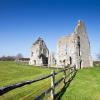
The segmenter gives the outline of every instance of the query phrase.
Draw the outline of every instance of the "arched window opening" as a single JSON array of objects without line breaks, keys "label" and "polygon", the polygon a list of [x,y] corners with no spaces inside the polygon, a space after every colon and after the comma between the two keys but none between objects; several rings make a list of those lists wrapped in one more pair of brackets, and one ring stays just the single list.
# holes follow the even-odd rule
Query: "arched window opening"
[{"label": "arched window opening", "polygon": [[69,57],[70,65],[72,64],[72,59],[73,58]]},{"label": "arched window opening", "polygon": [[63,60],[63,64],[65,65],[65,60]]},{"label": "arched window opening", "polygon": [[78,36],[77,38],[78,42],[77,40],[77,44],[79,51],[79,57],[80,55],[80,37]]}]

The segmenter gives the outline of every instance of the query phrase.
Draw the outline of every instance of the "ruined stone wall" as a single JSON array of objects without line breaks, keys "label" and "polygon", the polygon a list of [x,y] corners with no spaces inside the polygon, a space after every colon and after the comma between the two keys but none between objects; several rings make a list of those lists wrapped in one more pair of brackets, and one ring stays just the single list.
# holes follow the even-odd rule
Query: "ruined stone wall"
[{"label": "ruined stone wall", "polygon": [[76,26],[75,30],[71,35],[60,38],[57,44],[57,65],[59,66],[63,66],[68,64],[75,65],[76,65],[77,69],[85,67],[89,67],[94,65],[93,64],[90,50],[90,45],[87,33],[86,34],[86,30],[84,24],[80,21],[79,21],[77,26]]},{"label": "ruined stone wall", "polygon": [[61,38],[58,42],[57,49],[57,65],[64,66],[65,65],[72,64],[72,61],[74,64],[74,45],[73,36],[68,36],[70,37],[65,37]]},{"label": "ruined stone wall", "polygon": [[[57,49],[56,54],[53,55],[51,52],[49,55],[49,51],[44,41],[42,40],[44,39],[38,38],[38,39],[32,46],[31,51],[30,64],[33,65],[41,66],[46,63],[48,63],[48,66],[67,66],[68,64],[75,65],[76,65],[77,70],[78,69],[80,68],[93,66],[93,63],[90,50],[90,44],[87,33],[85,27],[84,23],[82,21],[78,21],[77,27],[76,25],[74,32],[71,35],[67,36],[65,36],[59,39],[57,43]],[[49,56],[49,60],[48,58]]]},{"label": "ruined stone wall", "polygon": [[78,59],[78,66],[80,66],[80,61],[81,59],[81,67],[88,67],[93,66],[93,64],[90,50],[90,44],[86,30],[83,22],[79,22],[75,30],[76,37],[79,37],[80,39],[80,57],[77,58],[80,59],[79,61]]},{"label": "ruined stone wall", "polygon": [[49,51],[44,41],[40,38],[32,45],[31,51],[31,55],[29,64],[32,65],[38,66],[42,66],[45,64],[43,63],[48,63],[48,59]]},{"label": "ruined stone wall", "polygon": [[40,52],[39,45],[33,45],[31,49],[31,53],[30,62],[29,61],[30,65],[35,65],[39,66],[42,65],[42,59],[39,59]]}]

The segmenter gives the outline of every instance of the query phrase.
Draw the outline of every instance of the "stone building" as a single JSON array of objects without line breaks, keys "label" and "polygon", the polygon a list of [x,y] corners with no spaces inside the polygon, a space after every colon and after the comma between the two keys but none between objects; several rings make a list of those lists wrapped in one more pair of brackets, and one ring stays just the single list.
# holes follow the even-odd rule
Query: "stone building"
[{"label": "stone building", "polygon": [[29,64],[31,65],[40,66],[48,65],[48,59],[49,51],[45,43],[42,38],[39,37],[33,44],[31,50],[31,55]]},{"label": "stone building", "polygon": [[90,44],[86,30],[85,26],[83,22],[79,20],[77,26],[75,28],[74,32],[69,35],[70,36],[65,36],[60,38],[57,43],[57,51],[54,53],[50,53],[49,55],[49,51],[45,43],[42,38],[38,38],[36,42],[32,45],[31,51],[31,55],[29,64],[32,65],[40,66],[45,65],[49,64],[47,65],[53,67],[58,67],[67,66],[68,64],[72,65],[76,65],[76,68],[79,69],[84,67],[88,67],[93,66],[93,63],[90,50]]},{"label": "stone building", "polygon": [[89,67],[93,65],[91,54],[90,49],[90,44],[86,30],[85,26],[83,22],[79,20],[77,25],[74,31],[71,35],[67,36],[65,36],[59,39],[57,43],[57,57],[56,59],[57,63],[56,61],[57,66],[63,66],[68,64],[75,65],[76,65],[77,69],[85,67]]}]

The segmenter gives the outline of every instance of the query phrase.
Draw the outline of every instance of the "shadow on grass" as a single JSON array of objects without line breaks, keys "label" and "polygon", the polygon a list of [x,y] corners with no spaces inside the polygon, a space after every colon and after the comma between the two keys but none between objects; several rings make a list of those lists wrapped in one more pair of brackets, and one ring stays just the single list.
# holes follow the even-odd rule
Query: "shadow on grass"
[{"label": "shadow on grass", "polygon": [[62,88],[60,92],[58,92],[55,96],[55,100],[60,100],[63,95],[69,86],[71,82],[74,78],[77,72],[77,69],[74,74],[66,83],[66,85]]}]

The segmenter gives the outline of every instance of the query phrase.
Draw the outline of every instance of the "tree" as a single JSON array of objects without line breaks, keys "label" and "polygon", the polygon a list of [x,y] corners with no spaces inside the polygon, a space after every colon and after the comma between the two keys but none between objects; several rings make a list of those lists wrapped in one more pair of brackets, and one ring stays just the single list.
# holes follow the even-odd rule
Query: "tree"
[{"label": "tree", "polygon": [[19,52],[16,56],[16,61],[17,61],[21,58],[23,58],[23,55],[20,53]]},{"label": "tree", "polygon": [[0,61],[14,61],[15,59],[15,57],[13,56],[2,56],[1,58],[0,56]]}]

